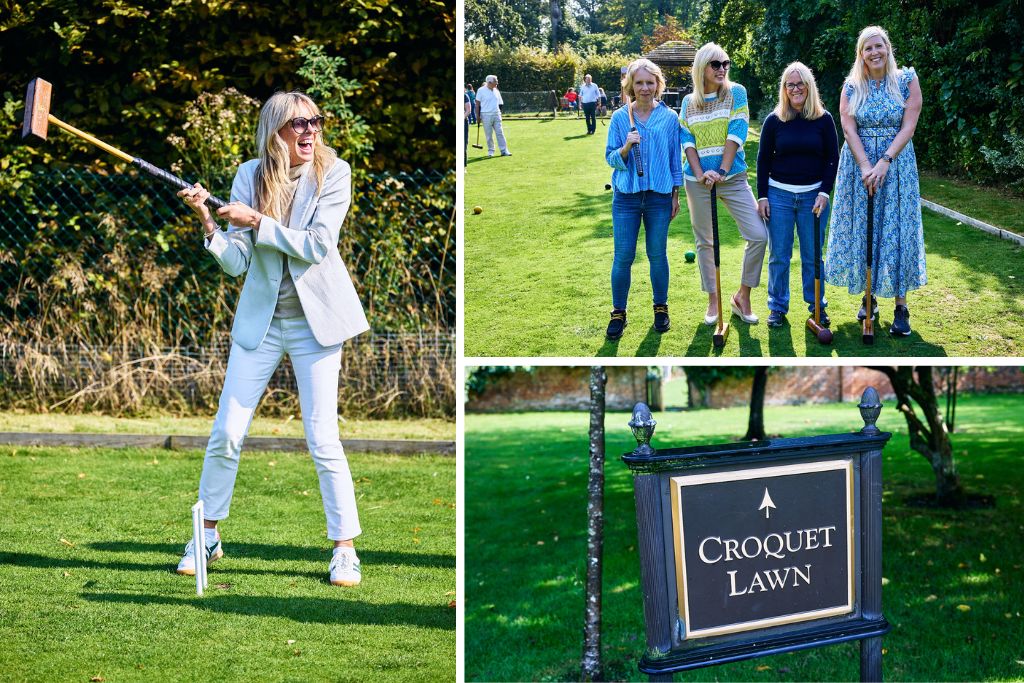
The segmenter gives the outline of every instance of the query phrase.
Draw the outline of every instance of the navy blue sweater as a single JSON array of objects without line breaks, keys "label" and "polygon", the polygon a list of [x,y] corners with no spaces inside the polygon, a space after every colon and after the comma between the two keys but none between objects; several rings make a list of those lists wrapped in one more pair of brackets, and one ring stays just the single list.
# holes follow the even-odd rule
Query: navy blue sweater
[{"label": "navy blue sweater", "polygon": [[781,183],[793,185],[810,185],[821,182],[820,192],[831,193],[836,178],[839,154],[837,134],[832,116],[827,111],[816,120],[807,120],[801,117],[782,123],[774,112],[767,117],[762,126],[757,161],[757,174],[758,198],[768,198],[769,178]]}]

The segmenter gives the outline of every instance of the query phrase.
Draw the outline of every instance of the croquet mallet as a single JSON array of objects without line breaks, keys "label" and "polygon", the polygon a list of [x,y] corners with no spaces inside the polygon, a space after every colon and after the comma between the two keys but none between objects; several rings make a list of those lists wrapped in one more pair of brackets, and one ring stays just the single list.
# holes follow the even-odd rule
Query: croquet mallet
[{"label": "croquet mallet", "polygon": [[471,146],[476,149],[484,149],[480,143],[480,139],[481,121],[478,116],[477,125],[477,132],[476,143]]},{"label": "croquet mallet", "polygon": [[874,313],[874,307],[872,301],[872,275],[873,249],[873,234],[874,212],[873,195],[869,192],[867,200],[866,253],[865,317],[862,323],[862,340],[865,345],[873,345],[874,339],[874,327],[873,323]]},{"label": "croquet mallet", "polygon": [[723,348],[730,329],[723,312],[720,277],[720,245],[717,206],[717,193],[715,185],[712,185],[710,192],[714,258],[716,295],[718,315],[717,326],[712,338],[714,348]]},{"label": "croquet mallet", "polygon": [[[58,119],[49,112],[51,99],[51,83],[37,77],[29,83],[27,90],[22,138],[33,136],[44,141],[47,137],[48,125],[51,123],[111,154],[138,167],[153,176],[179,189],[188,189],[194,186],[181,178],[155,166],[139,158],[134,157]],[[228,202],[211,195],[204,203],[212,209],[224,207]]]},{"label": "croquet mallet", "polygon": [[826,345],[832,343],[833,335],[830,329],[822,326],[820,322],[821,280],[821,251],[820,214],[816,214],[814,218],[814,245],[815,263],[814,267],[815,275],[815,291],[814,314],[806,322],[806,326],[814,333],[821,344]]},{"label": "croquet mallet", "polygon": [[[633,145],[632,149],[632,153],[638,176],[643,177],[644,173],[641,155],[640,152],[639,143]],[[632,104],[627,97],[626,102],[627,111],[630,125],[630,132],[636,132],[637,130],[634,123],[632,108]]]}]

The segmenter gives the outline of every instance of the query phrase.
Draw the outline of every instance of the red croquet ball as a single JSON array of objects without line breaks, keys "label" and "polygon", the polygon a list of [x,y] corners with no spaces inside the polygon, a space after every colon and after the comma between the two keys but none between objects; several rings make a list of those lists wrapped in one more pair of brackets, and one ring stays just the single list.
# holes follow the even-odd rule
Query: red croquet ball
[{"label": "red croquet ball", "polygon": [[817,337],[820,343],[825,344],[831,344],[833,337],[833,335],[830,329],[824,328],[818,333]]}]

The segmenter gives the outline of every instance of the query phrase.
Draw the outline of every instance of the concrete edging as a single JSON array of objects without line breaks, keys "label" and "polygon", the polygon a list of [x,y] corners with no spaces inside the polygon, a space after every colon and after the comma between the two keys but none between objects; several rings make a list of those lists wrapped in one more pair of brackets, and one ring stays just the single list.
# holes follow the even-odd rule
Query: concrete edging
[{"label": "concrete edging", "polygon": [[1001,238],[1014,242],[1020,246],[1024,246],[1024,236],[1019,235],[1011,231],[988,224],[928,200],[921,198],[921,206],[935,212],[945,216],[959,221],[970,226]]},{"label": "concrete edging", "polygon": [[[204,436],[64,433],[36,433],[0,432],[0,445],[33,446],[64,446],[120,448],[124,447],[205,450],[209,438]],[[350,439],[342,442],[347,452],[396,454],[400,455],[433,454],[447,456],[455,456],[455,441],[382,440],[364,439]],[[252,436],[245,439],[245,446],[252,450],[287,451],[306,451],[307,447],[305,439],[290,437],[268,437]]]}]

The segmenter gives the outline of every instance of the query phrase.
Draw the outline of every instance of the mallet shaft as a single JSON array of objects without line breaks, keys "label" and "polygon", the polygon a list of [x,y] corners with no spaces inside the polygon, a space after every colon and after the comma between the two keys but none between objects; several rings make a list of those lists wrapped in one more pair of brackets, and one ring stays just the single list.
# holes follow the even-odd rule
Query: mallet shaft
[{"label": "mallet shaft", "polygon": [[51,114],[48,114],[48,122],[54,124],[63,129],[87,141],[105,151],[127,162],[135,162],[133,157],[114,147],[77,128],[58,119]]}]

